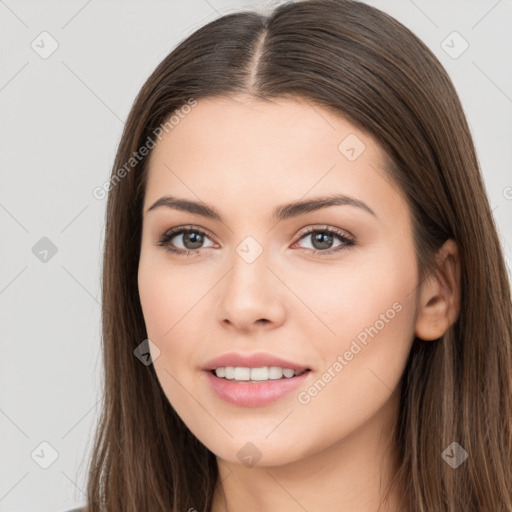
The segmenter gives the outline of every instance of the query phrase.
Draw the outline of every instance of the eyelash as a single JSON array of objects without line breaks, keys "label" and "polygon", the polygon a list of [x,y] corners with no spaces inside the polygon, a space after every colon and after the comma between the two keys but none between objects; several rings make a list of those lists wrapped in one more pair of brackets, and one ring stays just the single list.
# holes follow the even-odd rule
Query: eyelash
[{"label": "eyelash", "polygon": [[[187,257],[199,254],[201,248],[194,250],[174,248],[170,244],[171,240],[178,235],[190,233],[198,233],[209,238],[208,233],[201,228],[193,226],[187,227],[180,227],[172,229],[163,234],[157,243],[158,246],[162,246],[169,252]],[[328,233],[336,236],[343,244],[327,250],[322,250],[303,248],[306,253],[310,255],[329,255],[355,245],[355,239],[341,231],[337,229],[326,226],[326,227],[312,229],[302,234],[298,241],[315,233]]]}]

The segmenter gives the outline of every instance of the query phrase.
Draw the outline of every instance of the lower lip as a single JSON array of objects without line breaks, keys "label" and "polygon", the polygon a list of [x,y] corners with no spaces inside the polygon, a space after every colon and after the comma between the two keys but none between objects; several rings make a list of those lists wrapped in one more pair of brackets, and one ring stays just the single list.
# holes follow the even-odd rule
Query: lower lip
[{"label": "lower lip", "polygon": [[300,375],[289,378],[285,378],[259,382],[240,382],[219,378],[210,371],[205,371],[207,380],[218,397],[225,401],[238,406],[249,407],[256,407],[263,406],[276,401],[299,387],[308,377],[311,371],[306,371]]}]

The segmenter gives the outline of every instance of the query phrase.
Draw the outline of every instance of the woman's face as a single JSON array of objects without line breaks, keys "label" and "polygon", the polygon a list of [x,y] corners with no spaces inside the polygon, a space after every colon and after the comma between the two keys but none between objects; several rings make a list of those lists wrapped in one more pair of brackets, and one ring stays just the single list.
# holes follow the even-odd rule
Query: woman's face
[{"label": "woman's face", "polygon": [[[143,231],[138,279],[140,298],[157,375],[168,400],[194,435],[221,459],[241,464],[276,466],[306,458],[350,439],[377,424],[396,406],[396,390],[408,355],[415,331],[417,272],[410,215],[406,202],[383,168],[383,152],[372,137],[325,108],[299,99],[258,102],[239,97],[202,99],[157,143],[151,155],[144,204]],[[320,199],[338,199],[327,207]],[[210,369],[220,368],[218,378]],[[228,354],[228,360],[213,361]]]}]

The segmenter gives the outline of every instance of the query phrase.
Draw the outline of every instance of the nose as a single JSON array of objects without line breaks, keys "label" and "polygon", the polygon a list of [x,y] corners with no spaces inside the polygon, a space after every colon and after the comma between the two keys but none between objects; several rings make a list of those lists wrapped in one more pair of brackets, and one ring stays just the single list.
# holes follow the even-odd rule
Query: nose
[{"label": "nose", "polygon": [[230,261],[232,265],[220,288],[220,299],[218,307],[218,319],[225,327],[245,332],[260,328],[271,329],[277,327],[283,323],[285,315],[285,307],[283,299],[283,283],[276,277],[277,273],[265,250],[254,261],[246,260],[235,252]]}]

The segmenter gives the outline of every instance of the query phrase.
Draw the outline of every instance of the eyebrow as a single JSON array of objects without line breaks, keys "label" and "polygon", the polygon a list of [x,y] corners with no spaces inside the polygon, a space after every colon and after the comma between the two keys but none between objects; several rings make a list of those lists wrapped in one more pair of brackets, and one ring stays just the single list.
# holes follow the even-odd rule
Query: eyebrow
[{"label": "eyebrow", "polygon": [[[278,206],[273,210],[272,215],[273,221],[280,221],[333,206],[350,206],[359,208],[376,217],[378,217],[371,208],[364,202],[355,198],[341,194],[339,195],[318,197],[303,201],[298,201]],[[207,205],[206,203],[177,198],[170,196],[163,196],[153,203],[146,211],[147,213],[160,207],[167,207],[183,211],[224,222],[220,213],[211,206]]]}]

